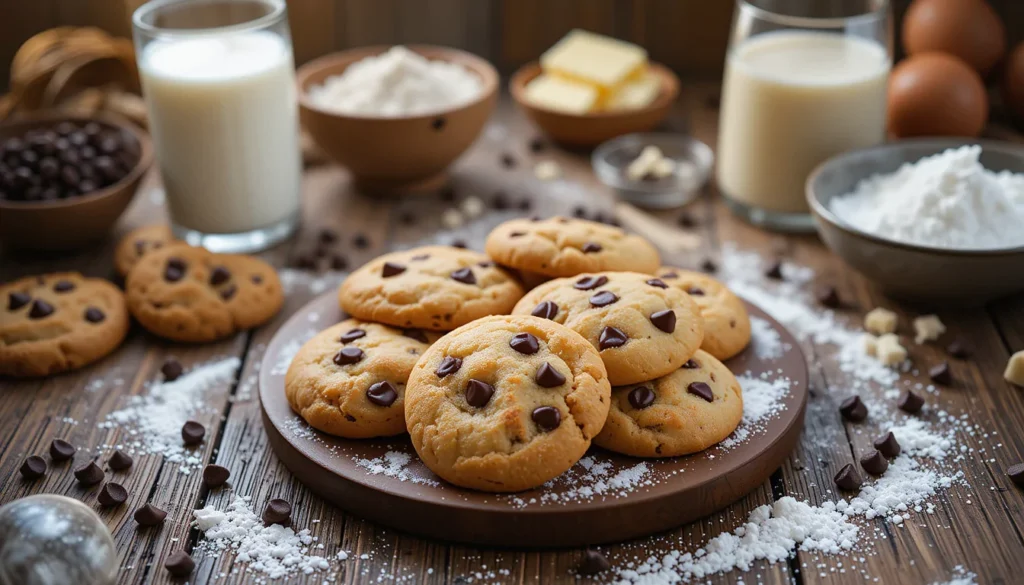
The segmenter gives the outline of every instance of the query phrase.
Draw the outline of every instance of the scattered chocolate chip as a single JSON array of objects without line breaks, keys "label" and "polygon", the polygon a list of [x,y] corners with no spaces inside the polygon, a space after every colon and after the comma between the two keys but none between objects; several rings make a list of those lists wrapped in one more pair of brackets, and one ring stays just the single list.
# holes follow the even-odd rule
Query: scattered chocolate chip
[{"label": "scattered chocolate chip", "polygon": [[403,336],[413,339],[422,343],[427,343],[429,342],[425,332],[419,329],[405,329],[402,333]]},{"label": "scattered chocolate chip", "polygon": [[618,301],[619,299],[615,294],[609,291],[600,291],[591,296],[589,299],[590,304],[595,307],[604,307],[612,304]]},{"label": "scattered chocolate chip", "polygon": [[599,275],[597,276],[586,276],[576,281],[573,286],[579,290],[592,290],[601,286],[602,286],[608,282],[608,277],[603,275]]},{"label": "scattered chocolate chip", "polygon": [[220,291],[220,295],[222,299],[226,301],[231,299],[235,295],[237,291],[237,287],[232,284],[224,288]]},{"label": "scattered chocolate chip", "polygon": [[692,216],[687,212],[682,212],[678,219],[678,226],[685,228],[692,228],[696,226],[696,223]]},{"label": "scattered chocolate chip", "polygon": [[535,307],[531,313],[531,315],[542,318],[553,320],[559,311],[558,307],[553,301],[543,301]]},{"label": "scattered chocolate chip", "polygon": [[964,340],[957,338],[948,345],[947,350],[950,356],[959,359],[965,359],[971,357],[971,352],[968,346]]},{"label": "scattered chocolate chip", "polygon": [[78,482],[86,486],[95,485],[104,479],[105,475],[103,471],[94,461],[90,461],[89,463],[73,471],[73,473]]},{"label": "scattered chocolate chip", "polygon": [[41,299],[37,299],[32,302],[31,308],[29,312],[28,317],[32,319],[39,319],[44,318],[52,314],[55,310],[53,306],[47,302]]},{"label": "scattered chocolate chip", "polygon": [[844,400],[841,404],[839,409],[842,417],[849,421],[856,422],[860,422],[866,419],[868,415],[868,411],[866,406],[857,394]]},{"label": "scattered chocolate chip", "polygon": [[183,259],[177,258],[169,258],[164,273],[164,279],[169,282],[175,282],[181,280],[185,273],[187,266]]},{"label": "scattered chocolate chip", "polygon": [[598,574],[610,568],[610,564],[606,557],[598,551],[591,549],[587,549],[584,553],[583,557],[577,568],[577,573],[586,576]]},{"label": "scattered chocolate chip", "polygon": [[446,119],[443,117],[438,117],[433,120],[431,124],[432,128],[436,131],[440,131],[445,127],[446,123]]},{"label": "scattered chocolate chip", "polygon": [[776,280],[783,280],[782,266],[782,262],[780,260],[775,260],[769,267],[764,274],[768,278]]},{"label": "scattered chocolate chip", "polygon": [[406,271],[406,267],[400,264],[395,263],[391,262],[385,262],[382,269],[382,277],[386,278],[395,276],[400,274]]},{"label": "scattered chocolate chip", "polygon": [[468,243],[464,240],[460,239],[456,239],[451,242],[451,246],[455,248],[464,249],[468,249]]},{"label": "scattered chocolate chip", "polygon": [[491,385],[476,379],[470,379],[467,384],[464,394],[468,404],[476,408],[481,408],[487,405],[495,392],[495,388]]},{"label": "scattered chocolate chip", "polygon": [[491,203],[493,209],[501,211],[506,209],[509,207],[509,203],[507,195],[504,192],[500,191],[493,196]]},{"label": "scattered chocolate chip", "polygon": [[348,331],[340,336],[339,340],[342,344],[346,344],[361,338],[365,336],[366,334],[365,330],[358,328],[353,328]]},{"label": "scattered chocolate chip", "polygon": [[346,270],[349,266],[347,258],[344,255],[336,254],[331,257],[330,264],[331,269],[341,271]]},{"label": "scattered chocolate chip", "polygon": [[133,464],[133,458],[121,450],[116,450],[110,458],[109,458],[107,463],[110,468],[115,471],[122,471],[130,468]]},{"label": "scattered chocolate chip", "polygon": [[539,351],[539,343],[536,337],[529,333],[518,333],[512,337],[509,344],[512,349],[522,354],[531,355]]},{"label": "scattered chocolate chip", "polygon": [[195,567],[195,562],[188,554],[183,551],[175,551],[168,556],[164,563],[164,567],[172,576],[179,577],[185,577],[191,575]]},{"label": "scattered chocolate chip", "polygon": [[572,211],[572,216],[578,219],[582,219],[586,218],[587,214],[587,210],[582,206],[575,206]]},{"label": "scattered chocolate chip", "polygon": [[705,259],[700,266],[701,270],[708,273],[712,273],[716,272],[718,268],[716,263],[710,259]]},{"label": "scattered chocolate chip", "polygon": [[530,140],[529,145],[531,152],[536,153],[542,152],[546,148],[546,144],[543,139],[539,137],[536,137]]},{"label": "scattered chocolate chip", "polygon": [[449,185],[445,185],[439,192],[439,195],[442,201],[449,202],[453,202],[456,200],[457,196],[456,192],[453,186]]},{"label": "scattered chocolate chip", "polygon": [[875,449],[886,457],[890,459],[897,457],[901,452],[901,447],[897,441],[894,434],[890,431],[883,436],[873,442]]},{"label": "scattered chocolate chip", "polygon": [[929,376],[932,382],[942,385],[950,385],[952,378],[948,362],[943,361],[929,369]]},{"label": "scattered chocolate chip", "polygon": [[213,268],[210,274],[209,283],[213,286],[217,286],[229,280],[231,275],[228,269],[222,266],[218,266]]},{"label": "scattered chocolate chip", "polygon": [[529,198],[524,198],[519,202],[518,206],[519,210],[524,211],[524,212],[529,211],[532,207],[532,202]]},{"label": "scattered chocolate chip", "polygon": [[49,449],[49,454],[54,461],[64,461],[72,458],[77,450],[73,445],[66,441],[61,439],[54,439],[51,443]]},{"label": "scattered chocolate chip", "polygon": [[365,249],[369,247],[370,243],[368,236],[361,233],[357,233],[353,238],[352,243],[355,248],[360,249]]},{"label": "scattered chocolate chip", "polygon": [[818,291],[817,298],[818,302],[823,306],[830,308],[837,308],[841,306],[841,300],[835,287],[833,286],[826,286]]},{"label": "scattered chocolate chip", "polygon": [[900,409],[911,414],[919,412],[924,404],[924,399],[917,394],[909,390],[905,390],[900,396],[897,404]]},{"label": "scattered chocolate chip", "polygon": [[702,288],[695,286],[691,285],[686,291],[689,295],[694,296],[704,296],[705,292]]},{"label": "scattered chocolate chip", "polygon": [[120,484],[112,482],[104,484],[97,497],[99,504],[104,507],[114,507],[122,504],[128,499],[128,491]]},{"label": "scattered chocolate chip", "polygon": [[709,403],[714,401],[714,395],[712,390],[709,385],[703,382],[692,382],[687,387],[687,392],[701,398]]},{"label": "scattered chocolate chip", "polygon": [[32,455],[26,458],[25,460],[19,469],[19,471],[24,478],[30,480],[41,478],[46,473],[47,467],[45,460],[41,457]]},{"label": "scattered chocolate chip", "polygon": [[1017,464],[1010,466],[1007,470],[1007,475],[1017,487],[1024,489],[1024,464]]},{"label": "scattered chocolate chip", "polygon": [[183,367],[180,362],[172,358],[165,361],[161,368],[161,372],[166,382],[170,382],[179,378],[183,372]]},{"label": "scattered chocolate chip", "polygon": [[306,254],[299,254],[294,260],[294,265],[298,268],[307,270],[311,270],[316,269],[316,259],[312,255]]},{"label": "scattered chocolate chip", "polygon": [[372,403],[378,406],[385,407],[391,406],[398,398],[397,389],[388,381],[381,381],[371,385],[366,392],[367,399]]},{"label": "scattered chocolate chip", "polygon": [[861,458],[860,463],[862,468],[868,473],[874,476],[880,476],[888,469],[888,461],[884,455],[878,450],[874,450]]},{"label": "scattered chocolate chip", "polygon": [[94,323],[99,323],[105,320],[105,315],[102,310],[94,307],[88,307],[84,313],[84,318],[87,322]]},{"label": "scattered chocolate chip", "polygon": [[60,280],[53,284],[53,292],[62,293],[71,291],[75,289],[75,284],[69,281],[65,280]]},{"label": "scattered chocolate chip", "polygon": [[656,278],[653,278],[646,281],[646,284],[658,288],[667,289],[668,285],[661,280]]},{"label": "scattered chocolate chip", "polygon": [[475,276],[470,268],[466,267],[453,271],[450,276],[453,280],[470,285],[475,285],[477,281]]},{"label": "scattered chocolate chip", "polygon": [[675,329],[677,321],[677,317],[673,310],[669,309],[656,312],[651,314],[650,317],[652,324],[660,330],[667,333],[673,333]]},{"label": "scattered chocolate chip", "polygon": [[167,512],[150,504],[147,503],[135,511],[134,516],[135,521],[141,526],[156,526],[162,523],[166,517]]},{"label": "scattered chocolate chip", "polygon": [[510,169],[515,168],[516,164],[516,160],[510,153],[506,153],[501,156],[501,163],[505,168]]},{"label": "scattered chocolate chip", "polygon": [[697,361],[691,358],[680,367],[686,369],[697,369],[701,366]]},{"label": "scattered chocolate chip", "polygon": [[8,310],[13,311],[17,310],[31,302],[31,297],[27,294],[20,292],[12,292],[9,294],[8,305]]},{"label": "scattered chocolate chip", "polygon": [[203,471],[203,479],[205,486],[213,488],[220,487],[226,483],[230,476],[230,472],[226,467],[214,464],[208,464]]},{"label": "scattered chocolate chip", "polygon": [[544,363],[538,370],[535,379],[536,383],[543,388],[551,388],[563,385],[566,381],[566,377],[548,363]]},{"label": "scattered chocolate chip", "polygon": [[341,366],[354,364],[362,360],[366,356],[362,349],[355,347],[344,347],[333,357],[334,364]]},{"label": "scattered chocolate chip", "polygon": [[643,409],[651,405],[655,400],[656,396],[653,389],[645,386],[638,386],[630,391],[627,398],[631,406],[635,409]]},{"label": "scattered chocolate chip", "polygon": [[862,479],[851,464],[845,464],[834,477],[834,481],[838,488],[845,491],[856,491],[862,486]]},{"label": "scattered chocolate chip", "polygon": [[602,350],[619,347],[625,344],[628,340],[627,335],[622,331],[614,327],[606,326],[602,331],[599,338],[599,350]]},{"label": "scattered chocolate chip", "polygon": [[442,379],[459,371],[463,363],[461,358],[450,356],[445,356],[435,371],[436,376]]},{"label": "scattered chocolate chip", "polygon": [[328,228],[324,228],[319,231],[318,238],[321,243],[328,244],[334,243],[338,238],[338,234],[333,230]]},{"label": "scattered chocolate chip", "polygon": [[181,435],[185,445],[193,445],[201,443],[205,435],[205,427],[201,424],[195,421],[187,421],[183,426],[181,430]]},{"label": "scattered chocolate chip", "polygon": [[287,526],[290,522],[292,510],[291,504],[283,499],[276,498],[270,500],[264,510],[262,515],[262,519],[266,525],[277,524]]},{"label": "scattered chocolate chip", "polygon": [[555,430],[559,425],[561,421],[561,415],[559,409],[549,406],[542,406],[532,410],[531,419],[544,431],[549,432]]},{"label": "scattered chocolate chip", "polygon": [[587,242],[581,248],[582,252],[587,253],[594,253],[602,251],[602,246],[600,244],[593,242]]}]

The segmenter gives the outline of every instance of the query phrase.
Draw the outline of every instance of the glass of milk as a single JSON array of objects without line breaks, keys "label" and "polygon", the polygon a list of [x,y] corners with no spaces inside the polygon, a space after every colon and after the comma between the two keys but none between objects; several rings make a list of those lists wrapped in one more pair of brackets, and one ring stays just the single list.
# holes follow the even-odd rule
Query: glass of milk
[{"label": "glass of milk", "polygon": [[301,164],[297,102],[291,42],[284,0],[153,0],[138,8],[133,15],[134,41],[151,131],[164,185],[174,235],[192,244],[223,252],[250,252],[266,248],[290,236],[296,230],[300,216]]},{"label": "glass of milk", "polygon": [[787,231],[814,231],[805,197],[805,179],[819,163],[843,151],[880,144],[885,138],[887,81],[892,61],[892,17],[888,0],[855,0],[827,2],[811,2],[795,0],[737,0],[726,66],[721,102],[716,180],[725,200],[738,215],[765,228]]}]

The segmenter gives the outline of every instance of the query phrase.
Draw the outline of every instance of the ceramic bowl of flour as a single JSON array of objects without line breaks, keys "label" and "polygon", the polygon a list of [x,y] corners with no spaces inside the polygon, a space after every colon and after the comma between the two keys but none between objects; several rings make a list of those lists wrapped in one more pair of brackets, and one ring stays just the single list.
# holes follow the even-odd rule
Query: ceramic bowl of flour
[{"label": "ceramic bowl of flour", "polygon": [[[1024,213],[1024,177],[1012,177],[1009,173],[1024,173],[1024,147],[1007,142],[939,138],[905,140],[841,154],[821,164],[807,179],[807,197],[819,234],[831,250],[894,297],[937,304],[980,305],[992,299],[1024,291],[1024,234],[1024,223],[1013,229],[1015,219]],[[980,145],[980,158],[976,149],[961,149],[968,145]],[[900,169],[909,162],[915,166]]]}]

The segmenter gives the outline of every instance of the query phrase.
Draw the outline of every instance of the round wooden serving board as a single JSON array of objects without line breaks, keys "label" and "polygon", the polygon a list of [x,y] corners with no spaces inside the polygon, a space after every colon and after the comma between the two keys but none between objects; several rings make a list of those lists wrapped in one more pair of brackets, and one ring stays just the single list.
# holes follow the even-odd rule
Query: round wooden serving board
[{"label": "round wooden serving board", "polygon": [[271,447],[290,471],[311,490],[348,512],[386,526],[429,537],[482,545],[537,547],[576,546],[621,541],[669,529],[710,514],[739,499],[768,479],[795,447],[803,425],[808,377],[806,362],[794,337],[758,307],[747,305],[752,317],[766,320],[778,333],[785,351],[775,359],[759,359],[751,347],[726,363],[736,375],[768,375],[766,379],[789,378],[790,388],[775,416],[747,429],[749,436],[727,448],[720,445],[690,456],[666,459],[640,459],[617,455],[595,447],[569,471],[540,488],[514,494],[491,494],[464,489],[445,483],[419,461],[407,436],[370,440],[351,440],[334,437],[312,429],[290,409],[284,394],[284,376],[291,358],[305,339],[343,318],[333,291],[320,296],[295,314],[278,332],[268,347],[258,376],[263,418]]}]

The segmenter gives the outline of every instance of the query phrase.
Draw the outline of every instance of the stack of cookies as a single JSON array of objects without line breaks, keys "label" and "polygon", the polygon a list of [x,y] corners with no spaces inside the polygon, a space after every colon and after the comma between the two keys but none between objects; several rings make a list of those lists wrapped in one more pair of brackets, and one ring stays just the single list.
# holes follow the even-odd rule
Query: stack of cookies
[{"label": "stack of cookies", "polygon": [[[487,255],[455,248],[425,247],[379,257],[353,273],[338,290],[341,309],[354,317],[319,334],[300,350],[286,375],[286,393],[292,408],[317,429],[350,439],[409,433],[419,457],[436,474],[455,485],[487,491],[514,492],[538,486],[568,470],[595,443],[610,450],[639,457],[671,457],[697,452],[722,441],[737,427],[743,412],[739,382],[722,362],[743,350],[750,338],[750,323],[742,302],[718,282],[702,274],[662,267],[657,250],[646,240],[605,224],[558,217],[546,220],[512,220],[497,227],[486,240]],[[524,282],[541,283],[526,292]]]}]

